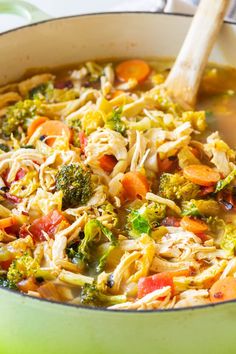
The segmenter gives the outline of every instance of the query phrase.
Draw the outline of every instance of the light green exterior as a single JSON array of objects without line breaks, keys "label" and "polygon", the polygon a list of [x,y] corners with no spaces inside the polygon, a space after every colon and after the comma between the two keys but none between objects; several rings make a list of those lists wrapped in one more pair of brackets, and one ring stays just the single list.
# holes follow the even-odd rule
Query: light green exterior
[{"label": "light green exterior", "polygon": [[191,310],[140,313],[116,312],[88,309],[83,309],[40,300],[12,293],[4,289],[0,289],[0,326],[1,330],[0,339],[0,354],[7,354],[133,354],[200,354],[236,354],[235,330],[236,304],[231,303]]}]

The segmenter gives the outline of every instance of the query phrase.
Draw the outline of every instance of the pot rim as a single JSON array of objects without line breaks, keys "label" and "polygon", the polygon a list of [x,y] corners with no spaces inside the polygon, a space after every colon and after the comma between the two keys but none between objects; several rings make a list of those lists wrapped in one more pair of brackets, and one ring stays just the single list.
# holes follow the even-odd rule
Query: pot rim
[{"label": "pot rim", "polygon": [[[95,17],[102,15],[102,16],[106,15],[110,16],[111,15],[130,15],[128,14],[135,15],[159,15],[164,16],[192,18],[195,15],[189,14],[185,14],[177,12],[175,13],[171,13],[158,11],[154,12],[148,11],[111,11],[109,12],[99,12],[78,14],[65,16],[62,16],[54,18],[54,17],[47,19],[42,20],[24,25],[8,30],[4,31],[0,33],[0,36],[3,36],[13,32],[16,32],[25,28],[37,26],[46,23],[51,22],[55,22],[57,21],[83,17]],[[236,21],[230,20],[228,19],[223,21],[225,24],[236,25]]]},{"label": "pot rim", "polygon": [[[61,302],[59,301],[54,301],[46,299],[39,298],[32,296],[6,288],[0,286],[0,291],[5,291],[22,297],[27,298],[44,303],[45,302],[56,305],[75,308],[85,310],[100,312],[116,313],[129,314],[129,313],[136,314],[166,313],[175,312],[183,312],[192,311],[203,310],[207,308],[217,307],[233,303],[236,303],[236,299],[223,302],[213,303],[205,304],[207,305],[192,306],[180,308],[145,310],[140,311],[136,310],[127,310],[123,309],[119,310],[111,309],[100,307],[94,307]],[[192,18],[194,16],[190,14],[174,13],[167,13],[159,11],[155,12],[143,11],[119,11],[115,12],[101,12],[85,14],[80,14],[47,19],[34,23],[32,23],[8,30],[0,33],[0,37],[6,35],[10,33],[16,32],[26,28],[33,27],[46,23],[76,18],[84,17],[88,17],[117,15],[150,15],[163,16]],[[224,23],[236,26],[236,22],[229,20],[224,20]]]}]

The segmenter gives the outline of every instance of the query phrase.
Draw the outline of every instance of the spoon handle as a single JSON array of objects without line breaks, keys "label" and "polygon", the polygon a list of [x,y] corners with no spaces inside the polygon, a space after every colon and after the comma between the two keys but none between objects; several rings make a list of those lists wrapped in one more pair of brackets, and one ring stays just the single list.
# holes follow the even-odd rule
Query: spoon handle
[{"label": "spoon handle", "polygon": [[165,84],[168,92],[174,98],[185,108],[194,107],[198,90],[203,72],[207,63],[208,58],[220,29],[227,9],[229,4],[229,0],[201,0],[187,35],[178,56]]}]

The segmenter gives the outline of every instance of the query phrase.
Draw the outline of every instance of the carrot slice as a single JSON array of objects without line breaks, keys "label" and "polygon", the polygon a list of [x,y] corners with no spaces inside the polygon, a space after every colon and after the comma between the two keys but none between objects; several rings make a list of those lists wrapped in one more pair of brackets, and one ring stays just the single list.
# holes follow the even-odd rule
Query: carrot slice
[{"label": "carrot slice", "polygon": [[145,61],[137,59],[135,60],[130,60],[124,61],[117,65],[116,69],[116,74],[119,80],[122,81],[127,81],[130,79],[135,79],[139,82],[141,82],[145,80],[148,76],[150,72],[150,67]]},{"label": "carrot slice", "polygon": [[[47,120],[49,121],[45,121],[41,126],[41,131],[42,135],[49,136],[63,136],[63,135],[70,140],[71,138],[71,131],[69,127],[67,125],[60,121],[56,120]],[[54,142],[55,142],[55,138],[50,138],[46,140],[46,142],[49,146],[53,146]]]},{"label": "carrot slice", "polygon": [[216,171],[209,167],[205,165],[189,165],[183,169],[183,173],[186,178],[192,182],[199,185],[204,186],[209,186],[213,185],[219,181],[220,179],[220,174]]},{"label": "carrot slice", "polygon": [[111,95],[111,99],[115,98],[123,94],[124,93],[126,93],[122,90],[118,90],[114,91]]},{"label": "carrot slice", "polygon": [[43,116],[40,116],[38,117],[32,121],[32,122],[29,126],[27,130],[27,134],[29,138],[31,137],[38,127],[46,121],[48,120],[48,118]]},{"label": "carrot slice", "polygon": [[17,285],[17,286],[19,289],[20,290],[27,293],[29,291],[36,291],[38,288],[39,287],[36,283],[34,278],[33,277],[29,277],[29,278],[21,280]]},{"label": "carrot slice", "polygon": [[15,218],[16,217],[6,217],[8,218],[0,219],[0,229],[4,229],[17,224],[17,222]]},{"label": "carrot slice", "polygon": [[193,219],[186,216],[184,216],[181,220],[180,225],[182,228],[186,230],[197,234],[200,233],[200,234],[208,230],[208,227],[206,223],[200,220]]},{"label": "carrot slice", "polygon": [[131,200],[135,200],[138,197],[145,197],[147,192],[149,191],[149,184],[146,177],[142,174],[139,172],[129,172],[124,175],[124,176],[122,180],[122,184],[124,189],[124,195],[127,199]]},{"label": "carrot slice", "polygon": [[220,279],[215,282],[212,286],[209,292],[210,294],[210,298],[211,302],[218,302],[236,299],[236,279],[233,277],[231,277],[230,276],[223,279]]},{"label": "carrot slice", "polygon": [[111,173],[112,172],[114,168],[117,163],[117,159],[112,155],[103,155],[99,160],[100,166],[103,170],[109,173]]}]

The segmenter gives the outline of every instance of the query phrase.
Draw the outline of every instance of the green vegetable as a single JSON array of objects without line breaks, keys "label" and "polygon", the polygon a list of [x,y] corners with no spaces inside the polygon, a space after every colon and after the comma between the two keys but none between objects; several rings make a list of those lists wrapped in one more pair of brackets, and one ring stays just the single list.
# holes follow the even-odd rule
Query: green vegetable
[{"label": "green vegetable", "polygon": [[96,241],[100,241],[102,235],[104,235],[111,243],[110,247],[109,248],[103,255],[100,259],[98,263],[97,270],[98,271],[100,272],[103,268],[106,262],[106,260],[108,256],[111,251],[117,244],[117,240],[116,238],[110,230],[103,225],[100,221],[93,219],[89,221],[85,224],[84,231],[84,237],[81,242],[78,248],[78,256],[83,262],[88,263],[92,260],[91,250],[91,246],[93,246]]},{"label": "green vegetable", "polygon": [[0,286],[2,286],[2,287],[11,289],[16,290],[17,288],[17,287],[14,282],[11,281],[3,277],[0,277]]},{"label": "green vegetable", "polygon": [[129,232],[130,236],[134,237],[134,238],[138,237],[142,234],[144,233],[149,234],[151,229],[151,227],[147,218],[146,218],[141,215],[140,214],[138,210],[133,210],[129,215],[128,220],[128,224],[130,224],[130,230]]},{"label": "green vegetable", "polygon": [[229,174],[228,176],[221,180],[217,182],[215,192],[216,193],[220,191],[226,187],[228,185],[235,179],[236,175],[236,166]]},{"label": "green vegetable", "polygon": [[236,226],[232,224],[226,224],[225,227],[224,235],[223,235],[220,246],[221,246],[221,248],[228,252],[233,254],[233,253],[236,248]]},{"label": "green vegetable", "polygon": [[212,216],[216,216],[219,214],[220,210],[219,204],[214,200],[213,199],[205,200],[199,200],[191,199],[193,200],[183,202],[182,205],[182,215],[197,217],[200,216],[205,216],[207,217]]},{"label": "green vegetable", "polygon": [[177,173],[173,174],[167,173],[163,173],[160,179],[159,192],[162,197],[173,200],[189,200],[195,198],[198,194],[200,190],[199,186],[189,181],[183,176]]},{"label": "green vegetable", "polygon": [[225,224],[224,220],[220,218],[217,216],[211,216],[207,219],[207,223],[211,232],[213,237],[214,237],[216,244],[219,245],[219,242],[217,241],[221,240],[224,234],[225,230]]},{"label": "green vegetable", "polygon": [[43,100],[50,101],[51,96],[54,89],[53,83],[50,81],[51,82],[44,83],[37,86],[31,89],[28,94],[28,98],[32,100],[36,100],[35,99],[39,100]]},{"label": "green vegetable", "polygon": [[179,164],[180,168],[183,169],[188,166],[191,165],[196,164],[200,164],[200,162],[191,151],[189,147],[186,146],[181,149],[177,156],[178,156]]},{"label": "green vegetable", "polygon": [[14,134],[16,137],[22,130],[26,132],[27,128],[27,127],[38,112],[40,112],[40,104],[41,104],[39,100],[30,100],[26,100],[17,102],[15,105],[9,107],[5,116],[2,123],[2,134],[7,137],[10,137],[11,134]]},{"label": "green vegetable", "polygon": [[105,127],[118,132],[121,134],[125,134],[126,127],[125,123],[121,120],[122,111],[122,107],[117,108],[119,109],[114,110],[110,113],[108,115],[106,119]]},{"label": "green vegetable", "polygon": [[72,164],[68,165],[64,165],[59,171],[56,176],[56,189],[58,192],[60,189],[63,193],[62,205],[63,209],[71,208],[86,204],[92,194],[91,172],[82,168],[80,164]]},{"label": "green vegetable", "polygon": [[152,229],[159,225],[159,222],[165,217],[166,213],[166,207],[164,204],[152,203],[150,204],[145,204],[140,208],[136,210],[131,210],[128,216],[127,225],[128,225],[129,233],[130,236],[135,238],[139,237],[142,233],[150,234],[151,229]]},{"label": "green vegetable", "polygon": [[92,283],[94,284],[86,284],[82,287],[81,296],[81,303],[85,305],[96,306],[105,306],[103,307],[114,305],[120,303],[122,303],[126,301],[126,295],[107,295],[101,292],[97,287],[96,283]]},{"label": "green vegetable", "polygon": [[8,146],[4,144],[0,144],[0,150],[2,150],[4,152],[9,152],[10,150],[9,146]]},{"label": "green vegetable", "polygon": [[13,283],[16,284],[22,280],[34,275],[37,270],[38,270],[39,266],[38,262],[34,259],[28,254],[24,254],[24,255],[20,257],[15,259],[11,264],[8,270],[7,277],[8,280]]},{"label": "green vegetable", "polygon": [[35,149],[35,146],[31,145],[24,145],[26,146],[21,146],[21,148],[28,149]]},{"label": "green vegetable", "polygon": [[81,268],[85,267],[84,266],[84,264],[81,258],[82,258],[82,256],[78,251],[78,242],[74,242],[76,243],[70,245],[70,246],[66,248],[66,253],[68,257],[71,261],[72,263],[76,264]]},{"label": "green vegetable", "polygon": [[102,216],[106,217],[110,219],[109,224],[111,224],[112,227],[116,227],[118,223],[118,216],[113,205],[111,203],[107,202],[99,208],[99,212],[101,212],[101,216]]},{"label": "green vegetable", "polygon": [[116,245],[111,243],[107,249],[104,253],[100,258],[98,262],[98,264],[96,268],[96,270],[98,273],[102,272],[106,264],[107,260],[107,259],[112,251],[113,251],[116,246]]},{"label": "green vegetable", "polygon": [[93,283],[94,279],[95,278],[84,275],[80,273],[74,273],[69,271],[63,270],[62,270],[59,275],[59,278],[60,280],[72,285],[79,286],[81,287],[82,286],[88,283]]},{"label": "green vegetable", "polygon": [[66,88],[60,89],[58,89],[54,88],[54,86],[52,82],[48,82],[39,85],[31,90],[30,90],[29,94],[29,98],[35,100],[35,99],[48,102],[51,103],[63,102],[76,99],[79,95],[74,91],[76,90]]}]

